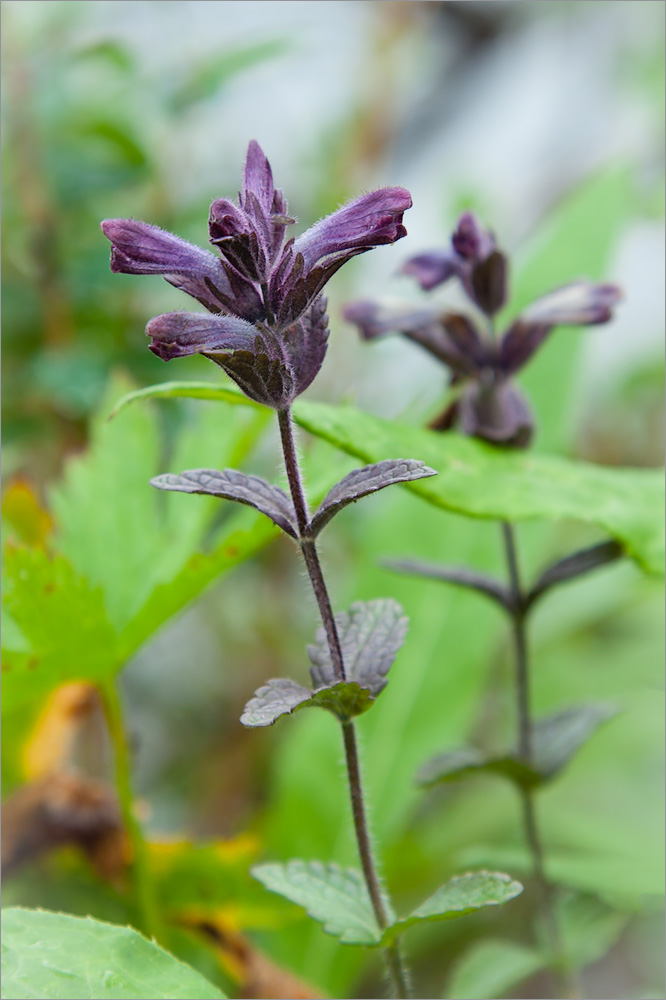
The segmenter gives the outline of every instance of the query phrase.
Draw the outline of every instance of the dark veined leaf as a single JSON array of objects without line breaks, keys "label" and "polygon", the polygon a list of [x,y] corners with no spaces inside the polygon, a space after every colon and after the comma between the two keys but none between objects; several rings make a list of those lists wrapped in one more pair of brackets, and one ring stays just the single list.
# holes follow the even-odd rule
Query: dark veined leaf
[{"label": "dark veined leaf", "polygon": [[410,926],[426,922],[456,918],[489,906],[501,905],[510,901],[523,891],[523,886],[508,875],[503,873],[481,871],[454,876],[408,916],[399,919],[383,932],[381,944],[389,943]]},{"label": "dark veined leaf", "polygon": [[373,946],[379,944],[381,935],[361,872],[350,868],[344,869],[335,864],[326,864],[316,861],[291,860],[285,864],[263,864],[252,868],[252,874],[270,890],[303,907],[311,917],[320,922],[326,932],[338,937],[343,943]]},{"label": "dark veined leaf", "polygon": [[[415,454],[438,472],[437,476],[422,482],[408,483],[408,488],[435,505],[470,517],[517,522],[533,519],[572,519],[597,526],[610,535],[649,574],[664,575],[663,475],[657,470],[611,468],[533,452],[509,451],[454,433],[444,434],[373,416],[351,407],[339,407],[298,399],[293,406],[294,418],[303,428],[364,461],[377,463],[400,454]],[[254,405],[231,386],[216,387],[205,383],[167,383],[124,396],[114,413],[136,399],[154,396],[191,396]]]},{"label": "dark veined leaf", "polygon": [[303,708],[314,707],[324,708],[336,715],[341,721],[346,722],[370,708],[375,699],[367,688],[361,688],[356,682],[342,682],[312,691],[287,678],[271,679],[263,686],[257,690],[254,696],[246,705],[240,720],[245,727],[260,727],[272,725],[282,716]]},{"label": "dark veined leaf", "polygon": [[396,459],[383,461],[354,470],[346,476],[329,491],[313,516],[310,526],[310,533],[315,537],[339,510],[363,497],[393,484],[409,482],[435,475],[435,470],[429,468],[422,462],[410,459]]},{"label": "dark veined leaf", "polygon": [[223,994],[198,973],[131,928],[108,924],[88,917],[82,918],[39,910],[8,908],[2,912],[2,996],[8,1000],[35,1000],[46,997],[56,1000],[153,1000],[223,1000]]},{"label": "dark veined leaf", "polygon": [[465,567],[432,564],[419,560],[403,559],[401,560],[385,560],[383,564],[388,568],[400,573],[433,579],[476,591],[490,598],[508,610],[512,609],[512,602],[509,590],[499,581],[490,576]]},{"label": "dark veined leaf", "polygon": [[[386,687],[388,672],[406,636],[408,620],[399,604],[391,599],[378,599],[368,602],[355,602],[347,612],[336,614],[336,620],[347,681],[354,681],[371,692],[374,698]],[[337,680],[328,645],[325,631],[322,626],[318,631],[315,643],[308,647],[308,654],[312,663],[311,674],[315,687],[329,686]]]},{"label": "dark veined leaf", "polygon": [[526,596],[525,605],[529,607],[551,588],[590,572],[620,558],[623,554],[622,548],[617,541],[607,541],[579,551],[554,563],[543,572],[536,581]]},{"label": "dark veined leaf", "polygon": [[525,788],[534,788],[556,777],[578,750],[602,724],[614,716],[617,710],[610,705],[589,703],[564,710],[539,720],[534,724],[532,736],[533,754],[532,765],[526,765],[516,752],[503,755],[491,755],[473,747],[464,747],[435,756],[423,766],[417,776],[419,784],[428,785],[457,781],[475,773],[489,773],[498,774]]},{"label": "dark veined leaf", "polygon": [[270,484],[259,476],[246,474],[237,470],[229,469],[218,471],[211,469],[193,469],[177,474],[162,474],[151,479],[151,485],[162,490],[210,495],[238,502],[255,508],[268,517],[285,532],[296,539],[298,532],[296,518],[291,499],[281,488]]}]

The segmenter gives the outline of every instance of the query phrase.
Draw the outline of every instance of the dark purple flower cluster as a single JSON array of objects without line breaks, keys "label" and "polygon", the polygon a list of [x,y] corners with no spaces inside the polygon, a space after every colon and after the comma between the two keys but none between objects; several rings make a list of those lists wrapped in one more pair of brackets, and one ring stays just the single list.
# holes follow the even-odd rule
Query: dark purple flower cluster
[{"label": "dark purple flower cluster", "polygon": [[507,300],[507,258],[497,249],[493,235],[482,228],[471,212],[463,214],[447,248],[410,257],[401,272],[415,277],[424,290],[430,290],[452,278],[458,278],[469,299],[486,319],[487,332],[472,317],[431,306],[386,306],[374,301],[358,301],[345,306],[345,319],[356,324],[365,340],[398,331],[427,350],[451,369],[451,384],[460,388],[456,398],[432,426],[444,430],[457,424],[463,432],[495,443],[525,448],[533,434],[533,421],[527,404],[512,380],[556,326],[607,323],[621,295],[618,286],[579,280],[557,289],[532,304],[496,339],[492,332],[492,318]]},{"label": "dark purple flower cluster", "polygon": [[237,203],[229,199],[217,199],[211,206],[209,222],[210,242],[219,250],[219,257],[145,222],[123,219],[104,220],[100,226],[112,244],[111,270],[133,274],[159,274],[202,304],[209,313],[174,312],[153,318],[147,327],[151,350],[165,361],[199,352],[224,368],[250,398],[281,410],[308,387],[321,367],[326,352],[328,332],[325,298],[321,294],[326,283],[347,260],[376,246],[393,243],[407,234],[402,222],[403,213],[411,206],[411,197],[404,188],[384,188],[357,198],[323,219],[296,239],[285,239],[287,227],[293,223],[282,192],[274,186],[270,164],[254,140],[248,146],[242,190]]}]

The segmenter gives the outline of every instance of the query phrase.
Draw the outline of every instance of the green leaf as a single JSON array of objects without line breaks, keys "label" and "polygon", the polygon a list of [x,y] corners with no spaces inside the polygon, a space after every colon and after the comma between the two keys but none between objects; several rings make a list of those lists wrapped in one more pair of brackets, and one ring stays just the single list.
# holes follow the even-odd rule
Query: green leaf
[{"label": "green leaf", "polygon": [[399,934],[409,927],[420,923],[450,919],[463,916],[489,906],[501,905],[510,901],[523,891],[523,886],[506,874],[481,871],[453,877],[409,915],[398,920],[385,930],[381,940],[382,944],[390,943]]},{"label": "green leaf", "polygon": [[50,557],[42,548],[32,549],[7,543],[3,555],[3,600],[5,611],[13,624],[9,635],[3,634],[3,712],[11,711],[42,697],[59,684],[75,679],[101,681],[111,677],[117,668],[116,636],[107,619],[101,590],[92,588],[63,556]]},{"label": "green leaf", "polygon": [[171,97],[171,107],[176,112],[181,112],[196,103],[212,96],[231,79],[243,71],[282,54],[288,49],[289,43],[287,39],[276,38],[242,47],[219,54],[208,60],[197,60],[192,71],[174,91]]},{"label": "green leaf", "polygon": [[254,696],[246,705],[240,720],[245,727],[262,727],[273,725],[280,717],[308,707],[321,707],[335,714],[341,721],[346,722],[369,709],[375,699],[368,688],[362,688],[355,682],[342,682],[313,691],[287,678],[279,678],[270,680],[255,692]]},{"label": "green leaf", "polygon": [[656,470],[609,468],[553,456],[505,450],[453,433],[444,434],[381,419],[355,409],[300,401],[293,409],[300,426],[365,461],[376,461],[409,453],[438,471],[438,475],[406,487],[439,507],[474,517],[514,522],[533,519],[574,519],[598,526],[622,543],[626,550],[648,573],[663,573],[664,544],[663,503],[664,491],[663,476]]},{"label": "green leaf", "polygon": [[335,864],[325,864],[315,861],[292,860],[284,864],[263,864],[252,868],[252,874],[270,890],[279,894],[305,908],[309,915],[321,923],[326,932],[339,938],[343,943],[376,946],[380,941],[380,933],[361,872],[350,868],[344,869]]},{"label": "green leaf", "polygon": [[[664,575],[664,478],[658,470],[611,468],[554,456],[502,449],[462,435],[435,432],[394,421],[384,420],[356,409],[298,400],[293,407],[295,419],[303,428],[365,462],[376,462],[408,454],[437,470],[439,475],[410,484],[406,487],[436,506],[475,518],[511,521],[572,519],[597,526],[621,543],[629,555],[649,574]],[[116,406],[115,413],[134,400],[154,396],[188,396],[253,405],[240,391],[230,386],[217,387],[204,383],[167,383],[125,396]]]},{"label": "green leaf", "polygon": [[11,908],[2,912],[2,960],[3,982],[2,995],[5,1000],[36,1000],[47,997],[51,1000],[103,1000],[157,1000],[163,998],[190,1000],[219,1000],[224,996],[197,972],[130,928],[103,923],[89,917],[81,918],[39,910]]},{"label": "green leaf", "polygon": [[450,1000],[494,1000],[503,996],[524,980],[544,967],[546,961],[538,952],[512,941],[491,939],[478,942],[470,947],[454,967],[450,983],[445,995]]},{"label": "green leaf", "polygon": [[241,403],[259,409],[265,409],[262,405],[246,397],[232,386],[206,382],[167,381],[155,385],[128,392],[117,400],[107,419],[111,420],[130,404],[140,400],[156,398],[191,398],[236,404]]},{"label": "green leaf", "polygon": [[516,751],[503,755],[490,755],[475,747],[463,747],[437,755],[423,765],[417,776],[419,784],[428,785],[457,781],[475,773],[491,773],[498,774],[525,788],[534,788],[553,779],[600,726],[617,714],[617,709],[611,705],[598,703],[588,703],[558,712],[537,721],[533,728],[533,766],[525,765]]}]

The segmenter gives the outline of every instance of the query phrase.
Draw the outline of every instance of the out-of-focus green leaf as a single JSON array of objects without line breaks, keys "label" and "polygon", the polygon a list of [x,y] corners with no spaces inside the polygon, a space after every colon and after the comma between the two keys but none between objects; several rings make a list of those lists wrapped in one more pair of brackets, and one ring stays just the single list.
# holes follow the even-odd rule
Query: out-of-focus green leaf
[{"label": "out-of-focus green leaf", "polygon": [[430,785],[455,781],[474,773],[494,773],[504,776],[518,785],[527,788],[536,787],[554,778],[601,725],[616,714],[617,710],[610,705],[590,703],[564,710],[538,720],[533,726],[533,766],[527,766],[516,752],[502,756],[494,756],[472,747],[465,747],[435,756],[422,767],[417,779],[421,784]]},{"label": "out-of-focus green leaf", "polygon": [[337,865],[311,861],[293,860],[283,864],[263,864],[252,868],[252,874],[268,888],[305,908],[310,916],[320,922],[327,933],[338,937],[343,943],[376,946],[380,941],[381,936],[361,872],[351,868],[343,869]]},{"label": "out-of-focus green leaf", "polygon": [[12,645],[12,636],[3,636],[3,712],[8,712],[38,699],[60,684],[79,679],[102,681],[111,677],[117,668],[116,636],[106,616],[101,589],[94,588],[61,556],[50,557],[43,548],[31,549],[7,543],[4,554],[3,601],[7,612],[23,640],[23,648]]},{"label": "out-of-focus green leaf", "polygon": [[[657,470],[608,468],[558,457],[501,449],[463,435],[439,433],[397,422],[384,420],[351,407],[333,406],[301,400],[294,403],[294,418],[305,429],[366,462],[376,462],[395,457],[415,457],[436,469],[438,475],[407,486],[432,504],[472,517],[515,522],[534,519],[560,520],[573,519],[596,525],[618,540],[643,569],[656,575],[664,572],[663,476]],[[188,396],[246,403],[244,394],[230,386],[216,387],[195,382],[190,392],[186,383],[173,383],[145,389],[125,397],[116,406],[115,413],[133,400],[150,396]]]},{"label": "out-of-focus green leaf", "polygon": [[170,102],[173,112],[181,112],[198,102],[213,96],[230,80],[244,71],[283,54],[290,47],[287,39],[276,38],[271,40],[255,43],[219,54],[208,60],[199,60],[190,74],[177,85],[172,92]]},{"label": "out-of-focus green leaf", "polygon": [[167,1000],[219,1000],[224,996],[198,973],[131,928],[107,924],[88,917],[82,918],[39,910],[10,908],[2,913],[2,965],[3,979],[2,996],[8,1000],[37,1000],[41,998],[76,1000]]},{"label": "out-of-focus green leaf", "polygon": [[544,967],[544,960],[538,952],[512,941],[489,939],[477,943],[467,950],[454,968],[450,982],[444,996],[450,1000],[496,1000],[504,995],[521,982]]},{"label": "out-of-focus green leaf", "polygon": [[383,934],[381,943],[390,943],[399,934],[409,927],[426,922],[453,919],[489,906],[501,905],[510,901],[523,891],[523,886],[508,875],[501,873],[482,871],[455,876],[442,886],[430,897],[409,915],[396,921]]}]

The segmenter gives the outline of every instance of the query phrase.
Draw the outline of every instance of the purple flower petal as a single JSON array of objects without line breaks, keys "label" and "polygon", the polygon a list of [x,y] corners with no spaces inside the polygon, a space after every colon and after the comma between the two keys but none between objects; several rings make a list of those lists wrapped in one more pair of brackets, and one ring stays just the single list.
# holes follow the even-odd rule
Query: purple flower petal
[{"label": "purple flower petal", "polygon": [[247,350],[251,351],[254,347],[258,331],[253,325],[239,318],[228,316],[211,316],[199,313],[179,312],[159,315],[148,322],[145,333],[151,338],[150,350],[165,361],[197,353],[212,353],[220,351]]},{"label": "purple flower petal", "polygon": [[523,448],[529,444],[533,433],[533,422],[528,406],[515,386],[509,382],[501,379],[485,383],[480,380],[473,381],[464,391],[458,402],[458,415],[463,433],[494,443],[512,447]]},{"label": "purple flower petal", "polygon": [[617,285],[596,283],[585,280],[580,280],[559,288],[534,302],[522,315],[523,320],[531,323],[551,326],[566,325],[590,325],[604,323],[612,318],[613,308],[622,298],[622,291]]},{"label": "purple flower petal", "polygon": [[495,248],[495,240],[492,234],[483,228],[474,214],[470,212],[465,212],[460,217],[451,239],[453,249],[461,258],[474,262],[482,261],[491,254]]},{"label": "purple flower petal", "polygon": [[345,253],[393,243],[406,235],[406,230],[402,224],[403,213],[413,205],[410,193],[401,187],[380,189],[353,200],[318,222],[297,239],[294,248],[294,254],[302,254],[306,270],[311,269],[319,260],[332,254]]},{"label": "purple flower petal", "polygon": [[449,247],[420,254],[408,259],[400,270],[401,274],[408,275],[415,278],[423,290],[428,291],[445,282],[459,273],[459,258]]},{"label": "purple flower petal", "polygon": [[507,277],[508,265],[507,258],[498,251],[493,251],[489,256],[474,264],[469,275],[463,277],[463,283],[470,296],[477,306],[488,316],[492,316],[499,311],[506,302],[507,292]]},{"label": "purple flower petal", "polygon": [[111,270],[117,273],[140,274],[160,274],[170,283],[190,295],[212,312],[234,311],[250,320],[261,318],[263,307],[258,292],[239,275],[234,288],[221,261],[211,253],[157,227],[143,222],[126,219],[108,219],[101,222],[101,229],[112,244]]},{"label": "purple flower petal", "polygon": [[498,365],[506,375],[515,374],[532,357],[551,332],[553,328],[547,325],[525,321],[525,318],[518,318],[509,328],[502,338],[500,344]]},{"label": "purple flower petal", "polygon": [[270,246],[272,239],[269,223],[254,200],[259,225],[229,199],[217,199],[210,205],[209,226],[210,241],[236,270],[250,281],[264,283],[267,279],[270,267]]},{"label": "purple flower petal", "polygon": [[257,141],[252,139],[248,146],[245,163],[243,191],[240,196],[241,206],[248,211],[249,194],[253,194],[264,211],[268,216],[272,212],[275,192],[270,164]]}]

